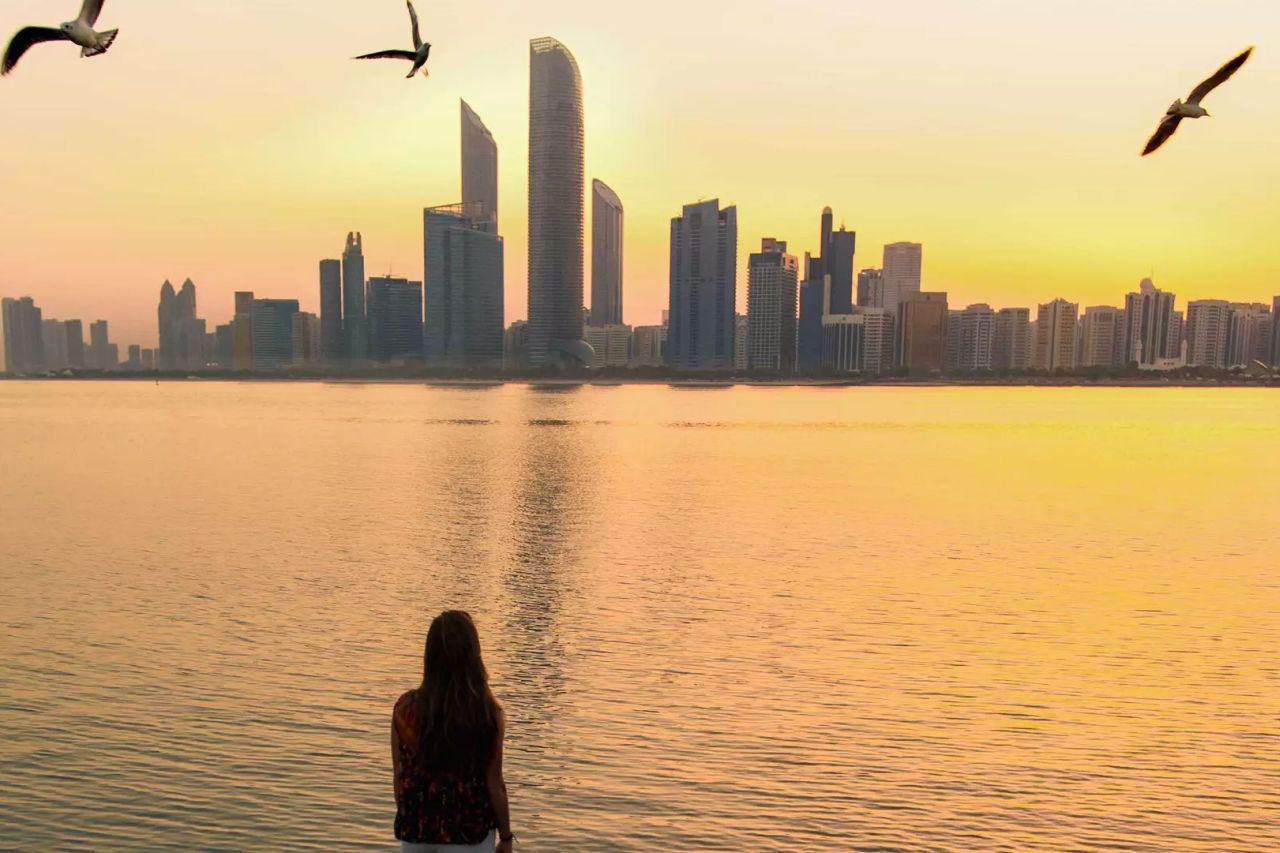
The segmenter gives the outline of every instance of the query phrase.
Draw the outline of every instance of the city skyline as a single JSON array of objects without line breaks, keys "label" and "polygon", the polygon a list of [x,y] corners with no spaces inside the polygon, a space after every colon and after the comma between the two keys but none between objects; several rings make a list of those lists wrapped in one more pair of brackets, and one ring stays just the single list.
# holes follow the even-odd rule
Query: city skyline
[{"label": "city skyline", "polygon": [[[584,71],[588,177],[601,176],[628,202],[628,316],[633,323],[654,323],[665,304],[666,226],[672,206],[715,194],[743,211],[739,268],[762,235],[788,240],[797,255],[817,251],[812,212],[830,203],[867,247],[908,239],[930,246],[930,287],[961,301],[1027,306],[1048,293],[1068,293],[1090,305],[1152,270],[1168,288],[1191,297],[1247,299],[1255,289],[1270,290],[1276,256],[1264,225],[1280,216],[1280,204],[1264,191],[1280,168],[1265,152],[1280,117],[1262,96],[1280,82],[1280,70],[1265,49],[1221,97],[1211,129],[1149,164],[1136,162],[1136,150],[1174,80],[1196,79],[1230,47],[1280,31],[1280,11],[1240,2],[1210,9],[1175,1],[1161,12],[1161,39],[1184,50],[1134,51],[1134,36],[1152,25],[1144,10],[1108,7],[1108,30],[1098,35],[1059,3],[1023,10],[977,2],[964,10],[966,37],[954,46],[943,39],[961,13],[931,2],[903,10],[830,10],[823,4],[749,4],[743,15],[770,13],[784,33],[818,39],[833,55],[857,55],[858,64],[809,59],[802,69],[751,70],[745,54],[763,38],[738,21],[730,26],[743,43],[713,63],[694,51],[695,36],[722,23],[710,10],[695,10],[689,32],[663,37],[674,57],[695,62],[699,79],[675,85],[676,70],[654,65],[639,39],[657,26],[636,16],[625,39],[603,39],[574,2],[511,12],[492,32],[476,33],[473,18],[458,11],[432,16],[438,39],[431,80],[419,88],[387,87],[375,69],[348,70],[346,43],[402,33],[397,20],[346,21],[334,6],[319,3],[292,70],[265,63],[251,85],[204,67],[185,68],[172,82],[145,79],[167,45],[147,38],[146,26],[172,25],[193,13],[138,0],[156,16],[131,23],[131,52],[116,51],[85,85],[108,99],[136,80],[149,101],[124,98],[92,141],[75,138],[71,117],[51,107],[80,69],[55,54],[28,58],[21,85],[4,88],[5,109],[41,115],[30,135],[0,141],[6,161],[23,165],[5,181],[31,204],[0,215],[11,292],[31,292],[62,317],[105,313],[123,339],[153,342],[141,320],[155,284],[176,271],[201,283],[213,304],[242,289],[272,290],[319,312],[313,290],[314,258],[332,256],[330,232],[364,231],[371,273],[420,277],[418,210],[455,198],[458,98],[475,107],[500,143],[501,233],[508,236],[507,320],[525,316],[525,144],[528,39],[550,31],[571,47]],[[818,102],[832,122],[820,135],[764,133],[752,126],[748,91],[763,86],[803,115]],[[1012,51],[999,65],[1042,51],[1026,82],[960,113],[950,110],[960,92],[989,83],[998,69],[984,49],[998,39]],[[96,161],[114,164],[87,176],[96,204],[82,209],[70,188],[50,190],[36,180],[67,160]],[[1059,98],[1075,97],[1087,87],[1089,114],[1061,139]],[[224,28],[244,39],[243,14],[228,10],[199,19],[215,37]],[[908,76],[890,62],[888,34],[905,44],[917,66]],[[84,250],[60,255],[53,248],[74,236]],[[929,118],[947,110],[947,131],[938,137]],[[4,16],[19,20],[36,6],[23,0]],[[291,20],[279,9],[256,9],[255,18]],[[727,87],[748,68],[751,86]],[[331,47],[341,58],[328,63],[315,54]],[[832,113],[829,91],[847,93]],[[1196,182],[1180,180],[1195,163]]]}]

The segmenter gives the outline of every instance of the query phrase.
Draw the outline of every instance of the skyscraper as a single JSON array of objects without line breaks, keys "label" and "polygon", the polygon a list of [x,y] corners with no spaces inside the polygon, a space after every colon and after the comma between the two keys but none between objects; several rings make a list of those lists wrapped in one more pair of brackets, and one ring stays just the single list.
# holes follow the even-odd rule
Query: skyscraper
[{"label": "skyscraper", "polygon": [[0,304],[3,320],[6,370],[16,374],[40,371],[43,366],[43,349],[42,338],[43,313],[30,296],[17,299],[6,298]]},{"label": "skyscraper", "polygon": [[362,233],[356,232],[348,234],[342,260],[343,326],[346,345],[346,358],[349,363],[356,364],[367,360],[369,356],[369,338],[366,302],[365,266],[362,245]]},{"label": "skyscraper", "polygon": [[735,314],[733,367],[735,371],[740,372],[747,371],[749,364],[749,325],[748,316],[741,314]]},{"label": "skyscraper", "polygon": [[1272,319],[1270,307],[1264,304],[1237,303],[1231,306],[1231,317],[1227,363],[1227,367],[1233,369],[1246,369],[1252,367],[1255,362],[1269,363],[1272,332]]},{"label": "skyscraper", "polygon": [[1078,366],[1086,368],[1111,368],[1119,365],[1117,359],[1122,349],[1120,342],[1124,334],[1124,314],[1121,309],[1108,306],[1093,306],[1086,309],[1081,324],[1081,336]]},{"label": "skyscraper", "polygon": [[460,101],[461,117],[461,188],[463,204],[477,204],[476,217],[480,222],[480,230],[494,234],[498,234],[498,162],[496,141],[481,119],[465,101]]},{"label": "skyscraper", "polygon": [[1047,371],[1068,370],[1075,368],[1076,336],[1079,306],[1062,299],[1057,299],[1040,306],[1036,327],[1036,348],[1035,367]]},{"label": "skyscraper", "polygon": [[822,273],[821,259],[814,259],[806,254],[805,260],[806,278],[800,283],[799,300],[799,317],[797,327],[797,369],[802,372],[816,371],[822,366],[824,333],[823,318],[831,312],[831,276]]},{"label": "skyscraper", "polygon": [[1025,370],[1031,366],[1033,359],[1033,344],[1029,308],[1005,308],[997,312],[993,348],[993,369],[1000,371]]},{"label": "skyscraper", "polygon": [[424,244],[425,356],[428,364],[465,367],[498,366],[503,363],[504,309],[504,239],[490,229],[483,202],[468,202],[461,204],[429,208],[424,211]]},{"label": "skyscraper", "polygon": [[624,215],[622,203],[612,189],[598,179],[592,182],[592,287],[591,322],[596,326],[623,324],[623,255]]},{"label": "skyscraper", "polygon": [[298,300],[262,299],[253,299],[250,317],[252,349],[252,363],[254,371],[270,371],[288,368],[292,363],[294,354],[293,335],[293,321],[299,310]]},{"label": "skyscraper", "polygon": [[898,304],[896,331],[898,365],[912,373],[930,373],[943,371],[945,367],[946,335],[949,313],[946,293],[905,290]]},{"label": "skyscraper", "polygon": [[1161,359],[1175,357],[1169,354],[1175,295],[1159,291],[1150,279],[1144,279],[1141,283],[1139,292],[1128,294],[1126,298],[1125,364],[1138,363],[1144,365],[1153,365]]},{"label": "skyscraper", "polygon": [[906,299],[907,294],[920,292],[922,279],[922,244],[901,242],[885,245],[882,274],[882,304],[873,307],[883,307],[892,313],[896,313],[898,304]]},{"label": "skyscraper", "polygon": [[402,278],[382,277],[371,277],[368,282],[368,313],[371,355],[374,361],[383,364],[398,364],[423,359],[423,284]]},{"label": "skyscraper", "polygon": [[736,302],[737,219],[735,207],[720,209],[718,198],[685,206],[681,215],[671,222],[668,362],[673,368],[685,370],[729,370],[733,368],[734,322]]},{"label": "skyscraper", "polygon": [[69,366],[74,369],[82,369],[86,366],[85,355],[85,345],[83,325],[81,320],[69,320],[64,323],[68,360]]},{"label": "skyscraper", "polygon": [[787,242],[764,238],[760,252],[750,255],[748,269],[748,369],[788,373],[795,372],[797,296],[799,266],[797,258],[787,253]]},{"label": "skyscraper", "polygon": [[1223,369],[1227,366],[1233,312],[1229,303],[1223,300],[1197,300],[1187,303],[1186,337],[1188,354],[1188,366]]},{"label": "skyscraper", "polygon": [[975,304],[967,306],[963,311],[951,312],[951,323],[947,330],[948,348],[954,351],[955,357],[949,368],[965,371],[984,371],[993,369],[996,315],[988,304]]},{"label": "skyscraper", "polygon": [[204,352],[205,322],[197,317],[197,298],[196,287],[190,279],[186,279],[178,292],[167,279],[162,285],[158,310],[159,370],[195,370],[203,367],[205,363]]},{"label": "skyscraper", "polygon": [[253,369],[253,329],[252,320],[254,301],[254,292],[239,291],[234,294],[235,312],[232,323],[233,353],[232,366],[235,371],[249,371]]},{"label": "skyscraper", "polygon": [[343,302],[342,261],[334,259],[320,261],[319,268],[321,323],[320,342],[323,358],[330,362],[341,362],[345,355],[345,343],[342,314]]},{"label": "skyscraper", "polygon": [[551,38],[538,38],[530,43],[529,210],[529,355],[531,366],[586,364],[591,361],[590,348],[583,339],[584,122],[581,76],[575,59],[565,46]]},{"label": "skyscraper", "polygon": [[165,280],[161,289],[158,310],[158,331],[159,343],[157,355],[159,370],[173,370],[177,361],[177,315],[176,292],[170,281]]},{"label": "skyscraper", "polygon": [[883,278],[881,269],[864,269],[858,273],[857,288],[857,305],[863,307],[876,307],[883,302]]},{"label": "skyscraper", "polygon": [[99,320],[90,325],[90,350],[88,359],[92,368],[100,370],[114,370],[118,365],[118,347],[109,340],[109,326],[106,320]]},{"label": "skyscraper", "polygon": [[42,361],[46,370],[55,371],[66,370],[69,364],[66,329],[64,322],[54,319],[42,319],[41,339],[43,356]]}]

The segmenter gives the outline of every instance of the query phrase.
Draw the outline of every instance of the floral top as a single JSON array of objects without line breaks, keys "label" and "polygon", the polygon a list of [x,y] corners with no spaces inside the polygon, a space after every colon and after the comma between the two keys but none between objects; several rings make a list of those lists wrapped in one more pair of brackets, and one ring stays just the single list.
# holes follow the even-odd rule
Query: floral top
[{"label": "floral top", "polygon": [[397,840],[411,843],[472,845],[482,843],[497,825],[483,768],[472,776],[450,771],[434,771],[418,767],[416,761],[417,733],[414,693],[410,691],[401,697],[394,708],[393,721],[399,740],[399,770],[395,779],[397,806],[395,836]]}]

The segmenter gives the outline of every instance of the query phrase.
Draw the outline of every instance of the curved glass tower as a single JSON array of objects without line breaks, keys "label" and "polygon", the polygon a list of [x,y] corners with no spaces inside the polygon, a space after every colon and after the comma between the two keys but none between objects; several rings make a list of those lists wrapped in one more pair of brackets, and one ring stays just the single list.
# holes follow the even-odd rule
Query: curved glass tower
[{"label": "curved glass tower", "polygon": [[592,206],[592,287],[591,322],[593,326],[618,325],[623,323],[622,297],[623,291],[623,206],[615,192],[599,179],[593,181]]},{"label": "curved glass tower", "polygon": [[532,366],[590,363],[591,350],[583,339],[584,165],[584,129],[582,83],[576,60],[564,45],[552,38],[538,38],[530,43],[529,221],[529,359]]},{"label": "curved glass tower", "polygon": [[498,200],[498,176],[497,147],[493,136],[480,118],[465,101],[461,101],[461,150],[462,202],[466,204],[481,204],[480,214],[485,223],[483,231],[497,234]]}]

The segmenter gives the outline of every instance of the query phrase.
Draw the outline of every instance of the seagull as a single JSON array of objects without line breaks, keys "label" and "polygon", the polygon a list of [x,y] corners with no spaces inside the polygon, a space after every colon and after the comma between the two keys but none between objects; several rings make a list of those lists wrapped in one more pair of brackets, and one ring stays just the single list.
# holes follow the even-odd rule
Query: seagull
[{"label": "seagull", "polygon": [[105,0],[83,0],[82,10],[76,20],[60,24],[59,28],[37,27],[25,27],[16,34],[10,42],[0,63],[0,75],[8,75],[27,51],[36,44],[57,41],[70,41],[82,48],[81,57],[92,57],[107,53],[119,31],[114,29],[98,33],[93,28],[101,12]]},{"label": "seagull", "polygon": [[1201,106],[1202,100],[1218,87],[1231,78],[1249,59],[1254,49],[1250,47],[1228,63],[1194,89],[1186,102],[1177,99],[1169,108],[1165,117],[1143,151],[1144,157],[1153,153],[1166,143],[1169,138],[1173,136],[1183,119],[1197,119],[1211,115]]},{"label": "seagull", "polygon": [[355,57],[355,59],[400,59],[412,61],[413,65],[411,70],[406,79],[412,79],[420,69],[425,77],[430,73],[425,67],[431,50],[431,44],[423,41],[420,35],[419,23],[416,11],[411,0],[406,0],[412,24],[412,33],[414,50],[386,50]]}]

